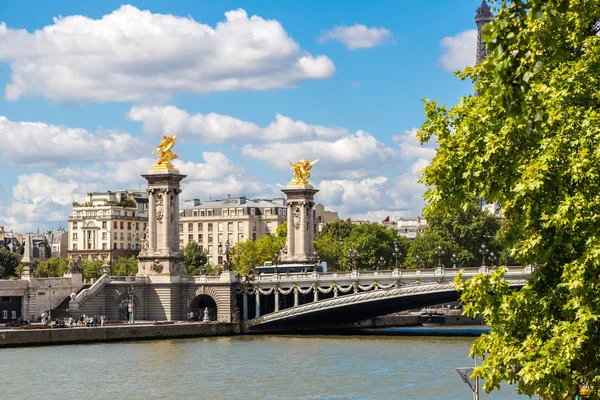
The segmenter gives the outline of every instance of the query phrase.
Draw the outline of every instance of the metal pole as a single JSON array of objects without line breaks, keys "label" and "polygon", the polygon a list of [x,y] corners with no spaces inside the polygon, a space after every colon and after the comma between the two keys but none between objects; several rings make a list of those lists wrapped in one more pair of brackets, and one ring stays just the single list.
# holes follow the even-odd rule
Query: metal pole
[{"label": "metal pole", "polygon": [[52,288],[51,284],[48,285],[49,291],[49,302],[48,319],[48,320],[51,325],[51,310],[52,302],[51,298],[52,292]]},{"label": "metal pole", "polygon": [[[474,397],[475,395],[475,400],[479,400],[479,379],[476,375],[475,382],[475,390]],[[475,354],[475,366],[477,366],[477,357]]]}]

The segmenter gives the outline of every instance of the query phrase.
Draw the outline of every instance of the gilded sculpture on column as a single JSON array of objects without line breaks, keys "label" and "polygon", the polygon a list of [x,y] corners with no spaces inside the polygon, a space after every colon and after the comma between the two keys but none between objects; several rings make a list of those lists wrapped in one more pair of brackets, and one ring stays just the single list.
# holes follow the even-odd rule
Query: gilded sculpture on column
[{"label": "gilded sculpture on column", "polygon": [[313,162],[309,162],[305,157],[299,161],[294,163],[288,160],[291,166],[291,170],[292,170],[294,174],[294,179],[288,184],[291,186],[309,186],[311,185],[308,179],[311,175],[309,171],[310,171],[315,164],[320,160],[318,159],[314,160]]},{"label": "gilded sculpture on column", "polygon": [[178,134],[171,137],[164,135],[160,143],[153,153],[158,155],[158,159],[154,166],[151,170],[175,170],[175,167],[172,165],[171,160],[179,158],[176,154],[172,152],[172,149],[175,144]]}]

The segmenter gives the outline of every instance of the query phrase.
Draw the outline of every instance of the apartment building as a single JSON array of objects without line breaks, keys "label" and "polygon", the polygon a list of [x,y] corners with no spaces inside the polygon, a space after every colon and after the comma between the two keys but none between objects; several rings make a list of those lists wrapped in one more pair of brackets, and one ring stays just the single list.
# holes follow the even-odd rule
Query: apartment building
[{"label": "apartment building", "polygon": [[68,254],[70,258],[79,255],[85,259],[99,259],[107,261],[112,261],[122,257],[137,256],[141,248],[141,242],[147,226],[148,218],[148,195],[145,191],[124,190],[113,192],[97,192],[87,194],[85,203],[74,203],[72,215],[69,219]]},{"label": "apartment building", "polygon": [[209,256],[209,263],[213,265],[221,265],[223,260],[223,255],[218,254],[219,243],[224,244],[228,242],[232,245],[248,239],[255,240],[267,234],[274,234],[279,226],[287,221],[286,200],[282,198],[266,199],[250,199],[244,196],[229,197],[224,200],[201,201],[197,199],[186,200],[180,210],[180,245],[183,249],[191,241],[198,242],[202,249],[207,251]]}]

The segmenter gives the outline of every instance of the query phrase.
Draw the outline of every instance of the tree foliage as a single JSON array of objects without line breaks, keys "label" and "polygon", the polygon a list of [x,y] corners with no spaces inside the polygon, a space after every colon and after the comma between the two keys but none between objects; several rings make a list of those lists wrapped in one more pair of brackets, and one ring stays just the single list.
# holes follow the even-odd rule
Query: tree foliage
[{"label": "tree foliage", "polygon": [[236,243],[232,250],[231,260],[232,262],[232,269],[237,273],[241,275],[245,275],[250,273],[254,267],[262,266],[267,261],[272,262],[275,254],[285,247],[285,242],[287,234],[287,224],[283,223],[276,231],[275,235],[268,234],[256,240],[248,240]]},{"label": "tree foliage", "polygon": [[486,391],[497,388],[502,381],[516,383],[519,392],[532,396],[536,393],[547,398],[564,398],[588,383],[592,398],[598,398],[600,385],[600,196],[600,92],[598,88],[600,65],[600,38],[597,34],[600,0],[513,0],[500,3],[495,20],[484,28],[484,34],[490,55],[476,67],[466,69],[460,76],[474,80],[477,95],[466,96],[451,110],[426,99],[425,111],[427,119],[419,133],[422,142],[437,137],[439,151],[421,179],[427,186],[428,214],[433,209],[448,213],[465,207],[474,196],[501,203],[506,217],[511,221],[504,236],[519,261],[539,264],[528,285],[520,291],[511,291],[499,273],[457,283],[470,315],[480,312],[493,329],[474,343],[470,353],[486,357],[475,373],[484,378]]},{"label": "tree foliage", "polygon": [[49,259],[43,260],[36,260],[34,264],[36,275],[42,277],[62,277],[68,269],[69,259],[67,258],[58,258],[54,257]]},{"label": "tree foliage", "polygon": [[5,279],[10,276],[14,276],[18,266],[22,257],[21,255],[13,253],[5,248],[0,248],[0,278]]},{"label": "tree foliage", "polygon": [[114,276],[135,276],[138,271],[138,260],[136,256],[132,256],[127,258],[121,257],[111,263],[110,270],[110,274]]},{"label": "tree foliage", "polygon": [[185,273],[191,276],[198,275],[206,272],[206,266],[208,262],[208,253],[200,249],[200,245],[196,241],[191,241],[186,245],[182,251],[184,256],[184,265]]}]

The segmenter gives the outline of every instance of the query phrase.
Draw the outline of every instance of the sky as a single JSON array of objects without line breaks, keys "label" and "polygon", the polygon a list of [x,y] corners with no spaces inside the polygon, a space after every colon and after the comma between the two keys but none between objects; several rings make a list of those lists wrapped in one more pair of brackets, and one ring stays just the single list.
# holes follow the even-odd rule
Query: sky
[{"label": "sky", "polygon": [[454,72],[474,63],[476,47],[475,12],[480,0],[380,1],[337,0],[237,1],[134,1],[127,3],[108,0],[100,2],[63,1],[59,2],[35,1],[0,2],[0,223],[5,229],[23,232],[65,227],[74,201],[83,201],[87,192],[145,188],[144,175],[157,160],[151,153],[163,135],[179,134],[174,150],[180,157],[173,163],[184,175],[182,199],[216,199],[237,195],[259,198],[282,197],[281,189],[293,178],[288,161],[321,159],[312,170],[311,182],[320,190],[315,199],[344,218],[378,221],[388,216],[394,219],[422,214],[424,186],[419,183],[419,172],[435,156],[435,142],[421,146],[415,136],[424,119],[422,98],[430,98],[451,106],[473,91],[472,83],[456,79]]}]

